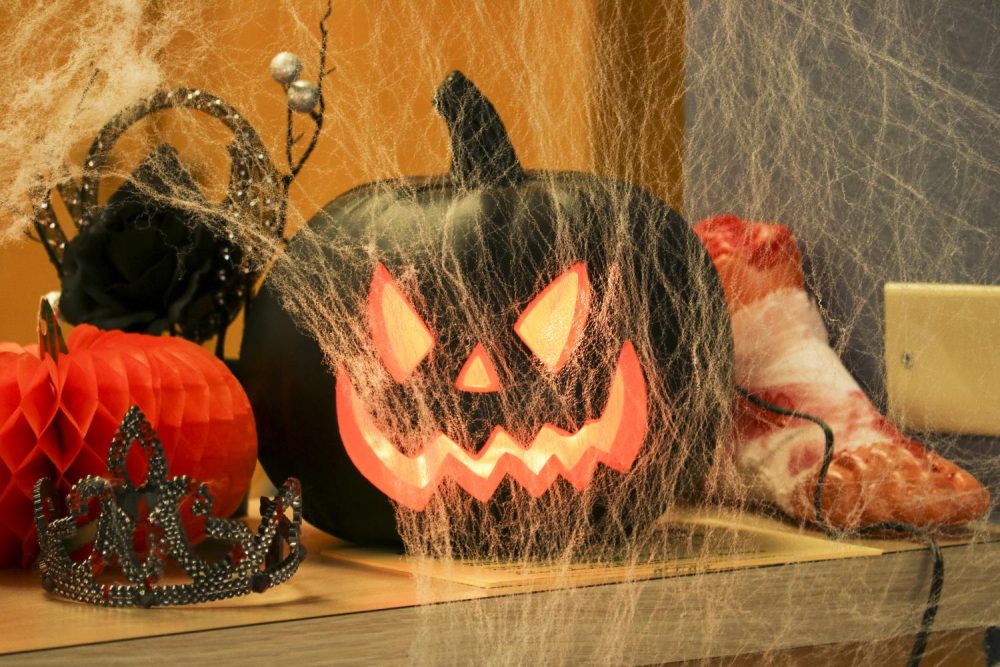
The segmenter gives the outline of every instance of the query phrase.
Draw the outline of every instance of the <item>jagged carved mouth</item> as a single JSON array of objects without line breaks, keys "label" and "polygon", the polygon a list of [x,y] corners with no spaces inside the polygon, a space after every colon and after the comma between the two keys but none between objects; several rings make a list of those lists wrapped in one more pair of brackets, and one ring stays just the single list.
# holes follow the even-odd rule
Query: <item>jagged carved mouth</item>
[{"label": "jagged carved mouth", "polygon": [[406,454],[376,424],[369,407],[356,391],[352,380],[343,365],[337,370],[336,401],[340,432],[346,451],[359,471],[382,492],[405,507],[419,511],[425,507],[443,480],[450,479],[475,498],[486,502],[507,474],[536,498],[544,494],[560,475],[581,492],[590,484],[599,463],[620,472],[627,472],[635,461],[647,433],[647,387],[638,357],[630,341],[625,341],[612,380],[606,404],[600,417],[588,421],[573,434],[550,424],[543,425],[529,444],[522,444],[501,426],[496,426],[479,452],[470,452],[441,431],[432,435],[412,454]]}]

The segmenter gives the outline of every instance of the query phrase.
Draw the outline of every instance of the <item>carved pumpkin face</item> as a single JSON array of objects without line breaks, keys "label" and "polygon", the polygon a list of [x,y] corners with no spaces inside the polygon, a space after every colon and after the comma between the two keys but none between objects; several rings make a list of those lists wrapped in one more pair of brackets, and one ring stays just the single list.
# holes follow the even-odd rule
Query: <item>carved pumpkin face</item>
[{"label": "carved pumpkin face", "polygon": [[[600,463],[622,473],[630,469],[646,436],[647,388],[640,363],[631,341],[625,340],[611,375],[611,386],[600,414],[571,431],[552,423],[544,423],[529,441],[518,437],[499,425],[492,426],[485,443],[469,445],[439,429],[409,453],[380,428],[376,418],[355,389],[349,373],[342,365],[336,376],[337,411],[344,448],[360,472],[388,497],[413,510],[423,510],[443,479],[450,479],[479,501],[489,501],[506,474],[536,498],[546,492],[559,475],[581,492],[586,489]],[[539,372],[558,375],[584,338],[592,289],[584,262],[578,262],[550,283],[522,310],[512,329],[534,359]],[[395,382],[404,385],[434,351],[435,336],[386,268],[380,263],[375,269],[368,297],[368,316],[373,342],[383,364]],[[455,391],[482,394],[504,392],[505,380],[483,343],[476,340],[453,381]]]},{"label": "carved pumpkin face", "polygon": [[[480,504],[488,521],[524,525],[523,508],[545,512],[530,519],[543,533],[545,520],[563,524],[575,516],[594,527],[610,505],[604,499],[645,492],[653,479],[665,503],[678,491],[693,491],[708,464],[718,419],[689,424],[684,414],[694,399],[693,378],[721,387],[730,369],[729,330],[720,286],[704,250],[681,217],[643,190],[583,173],[523,171],[492,105],[457,72],[447,79],[434,102],[452,132],[453,166],[449,175],[371,183],[334,199],[288,246],[288,266],[310,268],[317,294],[285,294],[299,314],[324,310],[331,328],[323,335],[327,357],[282,309],[271,277],[248,311],[240,373],[257,414],[261,461],[273,479],[293,474],[302,480],[305,518],[334,534],[364,544],[397,542],[396,511],[422,514],[454,502]],[[608,523],[628,526],[629,519],[617,514]]]}]

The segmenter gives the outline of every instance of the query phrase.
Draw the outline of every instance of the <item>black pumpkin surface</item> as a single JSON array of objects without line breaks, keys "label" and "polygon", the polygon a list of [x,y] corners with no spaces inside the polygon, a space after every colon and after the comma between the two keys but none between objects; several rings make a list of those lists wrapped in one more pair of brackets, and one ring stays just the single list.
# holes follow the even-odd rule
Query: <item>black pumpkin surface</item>
[{"label": "black pumpkin surface", "polygon": [[[641,188],[583,173],[523,170],[496,110],[469,80],[456,71],[440,86],[434,104],[451,131],[453,163],[449,174],[370,183],[345,193],[325,207],[289,245],[286,266],[298,267],[300,291],[277,290],[275,277],[267,279],[248,313],[241,357],[241,376],[256,414],[262,464],[274,480],[296,475],[302,482],[305,518],[331,534],[362,544],[399,544],[399,523],[419,527],[423,518],[456,508],[463,519],[448,530],[465,532],[468,544],[513,541],[502,553],[525,553],[527,541],[603,539],[652,520],[674,497],[699,494],[726,411],[726,392],[705,389],[730,386],[731,342],[721,287],[706,253],[681,216]],[[342,330],[335,351],[304,333],[282,306],[301,311],[326,293],[344,321],[329,325]]]}]

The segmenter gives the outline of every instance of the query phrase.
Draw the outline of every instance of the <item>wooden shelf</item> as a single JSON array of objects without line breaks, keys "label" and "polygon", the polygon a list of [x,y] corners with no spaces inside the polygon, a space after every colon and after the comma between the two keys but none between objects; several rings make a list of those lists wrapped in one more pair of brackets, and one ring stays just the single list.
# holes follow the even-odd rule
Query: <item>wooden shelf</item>
[{"label": "wooden shelf", "polygon": [[[866,642],[917,630],[928,586],[929,562],[926,551],[903,543],[867,541],[856,556],[680,575],[578,587],[568,596],[557,583],[536,580],[525,584],[487,587],[436,576],[420,578],[406,572],[360,564],[356,552],[347,563],[337,551],[349,552],[344,544],[309,527],[304,534],[310,555],[295,579],[265,594],[185,608],[103,609],[56,599],[43,592],[34,573],[0,573],[0,655],[16,654],[17,664],[81,663],[133,664],[138,656],[170,655],[171,661],[258,660],[288,651],[300,665],[339,657],[350,664],[405,664],[421,631],[434,626],[435,640],[454,647],[459,661],[475,660],[483,619],[515,619],[539,610],[573,620],[561,632],[572,639],[562,646],[566,662],[589,663],[612,631],[626,638],[626,661],[635,665],[777,650],[823,643]],[[945,547],[946,580],[936,631],[1000,625],[1000,580],[994,571],[1000,560],[1000,541],[977,541]],[[637,612],[609,629],[608,610],[623,599],[631,600]]]}]

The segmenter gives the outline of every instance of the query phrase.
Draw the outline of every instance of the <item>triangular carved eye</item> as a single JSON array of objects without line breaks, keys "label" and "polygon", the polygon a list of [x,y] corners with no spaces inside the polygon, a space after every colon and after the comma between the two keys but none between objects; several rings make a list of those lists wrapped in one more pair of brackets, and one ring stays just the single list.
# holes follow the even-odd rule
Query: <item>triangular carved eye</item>
[{"label": "triangular carved eye", "polygon": [[394,379],[401,384],[408,378],[433,348],[434,336],[389,272],[382,264],[378,264],[374,273],[369,293],[369,322],[374,343],[384,365]]},{"label": "triangular carved eye", "polygon": [[528,348],[535,354],[550,371],[557,373],[562,369],[582,337],[586,326],[591,294],[591,287],[585,265],[580,261],[549,284],[524,310],[514,326],[515,331]]}]

